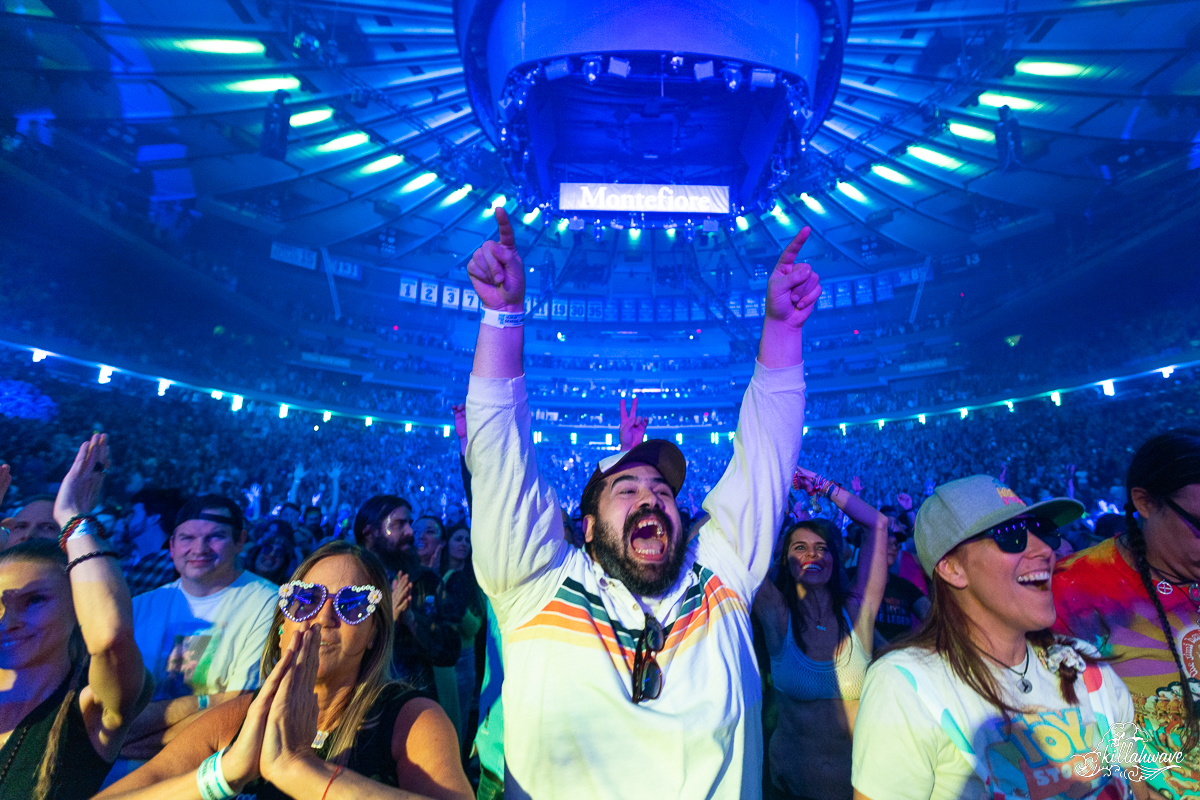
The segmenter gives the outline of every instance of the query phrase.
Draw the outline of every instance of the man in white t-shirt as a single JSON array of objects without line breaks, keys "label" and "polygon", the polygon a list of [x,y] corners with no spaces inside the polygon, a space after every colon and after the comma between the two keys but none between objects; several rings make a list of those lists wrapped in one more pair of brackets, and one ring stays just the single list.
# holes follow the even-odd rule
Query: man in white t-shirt
[{"label": "man in white t-shirt", "polygon": [[191,498],[180,511],[168,546],[180,579],[133,599],[135,639],[156,686],[152,702],[134,722],[122,754],[123,759],[150,759],[203,711],[258,687],[260,681],[259,664],[278,597],[278,586],[238,567],[237,558],[247,540],[241,510],[234,501],[214,495]]}]

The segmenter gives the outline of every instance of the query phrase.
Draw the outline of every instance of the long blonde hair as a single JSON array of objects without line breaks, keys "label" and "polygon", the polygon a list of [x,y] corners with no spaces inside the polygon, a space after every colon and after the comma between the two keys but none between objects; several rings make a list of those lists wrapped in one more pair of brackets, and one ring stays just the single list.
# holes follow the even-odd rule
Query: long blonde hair
[{"label": "long blonde hair", "polygon": [[[305,559],[291,576],[291,580],[301,580],[319,561],[336,556],[348,556],[356,560],[368,574],[371,583],[382,591],[383,599],[374,612],[376,631],[374,643],[365,652],[359,669],[353,694],[334,731],[326,757],[327,762],[345,765],[358,733],[369,711],[389,684],[404,684],[396,678],[393,668],[394,624],[390,586],[384,566],[375,555],[357,545],[338,540],[322,546]],[[282,610],[277,604],[264,650],[260,670],[264,682],[281,656],[280,635],[284,619]]]},{"label": "long blonde hair", "polygon": [[[46,800],[51,794],[56,773],[61,764],[66,720],[72,705],[77,702],[79,694],[86,681],[90,659],[77,621],[68,640],[68,660],[72,666],[67,691],[57,710],[38,771],[32,800]],[[17,562],[27,562],[47,564],[63,568],[67,566],[67,558],[54,541],[40,538],[25,541],[0,553],[0,563]]]}]

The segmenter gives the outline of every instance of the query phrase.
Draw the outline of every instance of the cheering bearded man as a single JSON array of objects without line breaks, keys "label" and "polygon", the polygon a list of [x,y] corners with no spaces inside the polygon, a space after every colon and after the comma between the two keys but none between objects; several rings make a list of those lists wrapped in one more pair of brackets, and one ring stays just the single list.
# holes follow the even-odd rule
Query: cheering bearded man
[{"label": "cheering bearded man", "polygon": [[749,608],[766,574],[801,444],[804,390],[801,330],[821,290],[810,265],[793,263],[810,230],[806,227],[786,248],[768,281],[767,308],[757,362],[741,408],[732,462],[703,505],[710,518],[688,542],[675,501],[687,469],[681,451],[666,440],[649,440],[600,461],[582,496],[586,550],[574,549],[564,537],[559,500],[539,473],[532,449],[531,420],[522,365],[525,272],[506,213],[498,207],[499,242],[487,241],[473,254],[467,270],[484,309],[466,404],[468,439],[466,458],[475,503],[472,533],[475,572],[495,611],[503,637],[505,798],[760,798],[762,770],[761,685],[753,649]]}]

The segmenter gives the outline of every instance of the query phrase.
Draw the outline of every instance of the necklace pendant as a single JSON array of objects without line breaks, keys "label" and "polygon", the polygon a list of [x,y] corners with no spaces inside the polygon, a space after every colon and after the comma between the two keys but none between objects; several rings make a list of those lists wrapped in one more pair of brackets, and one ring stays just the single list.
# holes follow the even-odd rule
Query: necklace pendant
[{"label": "necklace pendant", "polygon": [[1156,589],[1159,594],[1164,596],[1169,595],[1174,591],[1174,586],[1164,579],[1156,583]]},{"label": "necklace pendant", "polygon": [[817,624],[815,627],[820,631],[827,631],[827,626],[825,626]]},{"label": "necklace pendant", "polygon": [[1031,692],[1033,688],[1032,683],[1026,678],[1022,677],[1016,686],[1023,694],[1027,694]]}]

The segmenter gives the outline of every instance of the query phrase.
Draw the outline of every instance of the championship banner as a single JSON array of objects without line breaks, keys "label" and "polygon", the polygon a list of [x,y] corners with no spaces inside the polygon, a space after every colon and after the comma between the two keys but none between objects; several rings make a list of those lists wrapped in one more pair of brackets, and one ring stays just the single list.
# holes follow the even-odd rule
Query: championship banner
[{"label": "championship banner", "polygon": [[704,186],[637,184],[561,183],[559,195],[559,209],[565,211],[604,211],[730,214],[729,186]]}]

